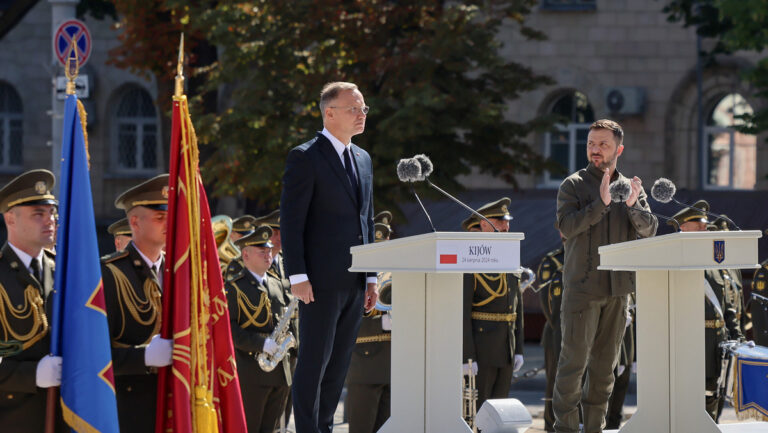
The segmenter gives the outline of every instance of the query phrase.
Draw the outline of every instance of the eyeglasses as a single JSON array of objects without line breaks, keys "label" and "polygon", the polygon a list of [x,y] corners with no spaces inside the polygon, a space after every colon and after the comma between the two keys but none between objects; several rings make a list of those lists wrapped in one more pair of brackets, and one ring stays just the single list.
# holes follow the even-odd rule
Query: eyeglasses
[{"label": "eyeglasses", "polygon": [[343,108],[347,109],[348,112],[353,115],[357,115],[361,112],[365,115],[369,114],[370,107],[368,106],[359,107],[355,106],[342,107],[338,106],[329,106],[329,108],[339,108],[339,109]]}]

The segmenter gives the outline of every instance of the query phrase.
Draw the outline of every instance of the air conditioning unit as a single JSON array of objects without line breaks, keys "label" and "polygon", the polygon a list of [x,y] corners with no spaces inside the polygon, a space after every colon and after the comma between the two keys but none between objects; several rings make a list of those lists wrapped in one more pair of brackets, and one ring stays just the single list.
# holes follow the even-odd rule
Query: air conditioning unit
[{"label": "air conditioning unit", "polygon": [[612,87],[605,90],[605,104],[608,110],[611,114],[626,115],[636,115],[643,114],[645,107],[645,89],[641,87]]}]

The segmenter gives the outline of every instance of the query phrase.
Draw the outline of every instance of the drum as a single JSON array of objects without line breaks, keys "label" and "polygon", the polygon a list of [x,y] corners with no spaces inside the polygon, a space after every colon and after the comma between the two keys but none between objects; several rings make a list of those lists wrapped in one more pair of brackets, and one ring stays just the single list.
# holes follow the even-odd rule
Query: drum
[{"label": "drum", "polygon": [[768,374],[768,347],[757,345],[751,348],[748,344],[731,341],[720,344],[726,352],[724,363],[724,369],[728,372],[720,377],[725,379],[720,389],[726,393],[725,398],[733,405],[738,419],[742,420],[751,419],[764,420],[768,421],[768,389],[765,385],[765,378]]}]

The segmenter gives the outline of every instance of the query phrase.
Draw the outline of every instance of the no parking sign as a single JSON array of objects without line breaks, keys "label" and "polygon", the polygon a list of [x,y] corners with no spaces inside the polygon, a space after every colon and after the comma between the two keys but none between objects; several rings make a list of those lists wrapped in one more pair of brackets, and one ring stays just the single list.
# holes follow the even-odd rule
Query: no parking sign
[{"label": "no parking sign", "polygon": [[78,51],[79,65],[81,67],[86,63],[90,55],[92,46],[90,33],[84,23],[75,19],[71,19],[62,23],[58,28],[54,35],[53,42],[54,51],[60,63],[66,67],[66,62],[70,47],[73,43]]}]

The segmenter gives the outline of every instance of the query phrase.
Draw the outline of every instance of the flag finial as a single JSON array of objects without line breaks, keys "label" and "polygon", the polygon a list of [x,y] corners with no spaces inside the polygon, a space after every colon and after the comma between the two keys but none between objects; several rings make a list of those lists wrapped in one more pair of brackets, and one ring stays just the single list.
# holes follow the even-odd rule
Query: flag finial
[{"label": "flag finial", "polygon": [[65,68],[65,75],[67,79],[66,92],[67,95],[72,95],[76,93],[76,87],[75,80],[79,73],[79,62],[78,51],[75,45],[75,40],[73,39],[70,45]]},{"label": "flag finial", "polygon": [[183,54],[184,50],[184,35],[182,31],[180,38],[179,52],[178,56],[177,69],[177,73],[175,79],[175,89],[174,96],[178,97],[182,96],[184,92],[183,85],[184,81],[183,70],[183,64],[184,58]]}]

